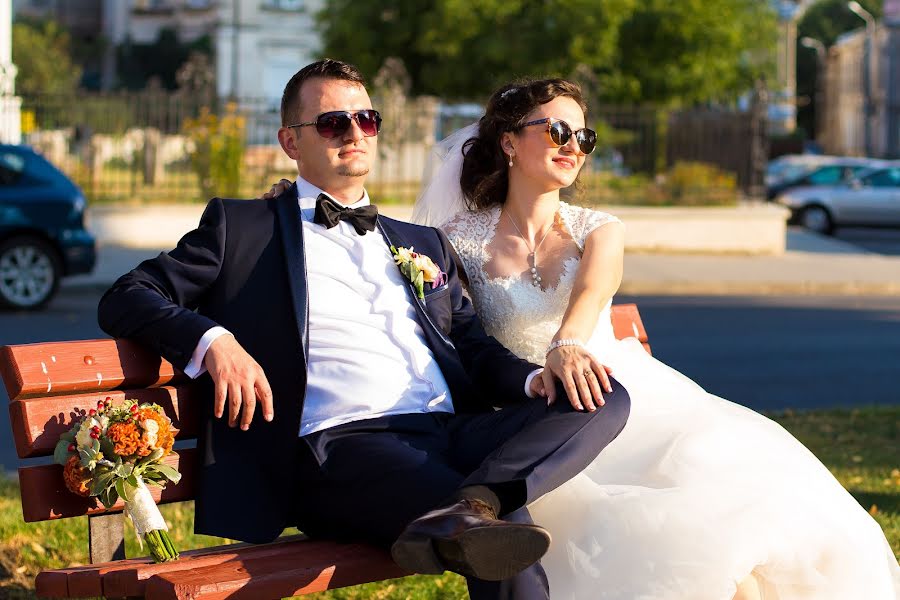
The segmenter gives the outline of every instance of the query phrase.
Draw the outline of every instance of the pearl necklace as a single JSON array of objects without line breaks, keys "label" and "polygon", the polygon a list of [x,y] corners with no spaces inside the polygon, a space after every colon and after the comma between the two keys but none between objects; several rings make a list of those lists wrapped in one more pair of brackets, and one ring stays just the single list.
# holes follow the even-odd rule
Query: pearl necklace
[{"label": "pearl necklace", "polygon": [[555,223],[555,215],[553,222],[533,249],[530,246],[527,239],[521,232],[512,216],[507,212],[510,221],[519,235],[522,239],[529,251],[528,259],[530,264],[530,269],[533,286],[540,287],[542,279],[537,270],[537,251],[549,233],[553,228],[553,223]]}]

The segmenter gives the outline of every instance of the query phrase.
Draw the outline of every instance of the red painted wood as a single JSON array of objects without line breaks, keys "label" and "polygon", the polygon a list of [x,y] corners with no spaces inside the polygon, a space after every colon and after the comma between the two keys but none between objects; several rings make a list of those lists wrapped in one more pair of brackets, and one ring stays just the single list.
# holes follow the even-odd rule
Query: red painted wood
[{"label": "red painted wood", "polygon": [[157,574],[148,580],[145,589],[147,600],[202,599],[256,600],[274,599],[307,594],[374,581],[402,577],[408,575],[394,563],[386,551],[359,544],[338,544],[330,542],[317,542],[304,547],[300,544],[275,556],[228,561],[215,566]]},{"label": "red painted wood", "polygon": [[138,344],[125,340],[100,339],[62,342],[52,342],[6,346],[0,355],[0,369],[10,400],[41,396],[94,392],[103,392],[121,387],[128,388],[153,387],[174,382],[183,382],[187,379],[169,363]]},{"label": "red painted wood", "polygon": [[[286,536],[268,544],[257,545],[240,543],[182,552],[179,560],[160,564],[145,561],[141,564],[124,565],[120,568],[111,563],[111,568],[102,569],[99,574],[102,578],[102,591],[108,597],[144,596],[146,581],[157,574],[213,566],[231,560],[268,557],[277,555],[289,550],[295,544],[316,545],[320,542],[310,541],[303,535]],[[74,585],[70,579],[70,588]],[[100,595],[99,591],[94,595]]]},{"label": "red painted wood", "polygon": [[[33,522],[108,512],[120,512],[125,504],[121,500],[110,510],[105,509],[96,498],[83,498],[68,491],[63,483],[62,466],[54,464],[19,468],[19,476],[24,522]],[[164,459],[165,463],[177,468],[182,474],[182,481],[177,485],[170,484],[162,491],[156,486],[148,486],[157,503],[177,502],[193,499],[196,476],[196,449],[185,449]]]},{"label": "red painted wood", "polygon": [[196,387],[187,384],[177,387],[165,386],[158,388],[102,392],[72,395],[30,398],[11,402],[9,407],[12,429],[18,455],[22,458],[51,455],[60,436],[71,428],[74,420],[96,406],[97,401],[109,397],[115,405],[127,398],[145,402],[154,402],[161,405],[179,432],[178,439],[191,439],[196,437],[200,399]]},{"label": "red painted wood", "polygon": [[68,573],[71,569],[60,569],[39,572],[35,579],[35,592],[38,597],[45,598],[69,598],[67,585]]}]

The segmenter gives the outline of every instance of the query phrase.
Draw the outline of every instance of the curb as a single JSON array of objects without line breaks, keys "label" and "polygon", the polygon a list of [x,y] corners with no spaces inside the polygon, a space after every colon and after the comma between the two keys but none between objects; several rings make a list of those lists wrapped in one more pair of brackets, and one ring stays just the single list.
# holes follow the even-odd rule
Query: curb
[{"label": "curb", "polygon": [[809,281],[787,282],[756,282],[712,281],[696,282],[624,281],[616,295],[652,296],[804,296],[900,296],[900,282],[823,282]]}]

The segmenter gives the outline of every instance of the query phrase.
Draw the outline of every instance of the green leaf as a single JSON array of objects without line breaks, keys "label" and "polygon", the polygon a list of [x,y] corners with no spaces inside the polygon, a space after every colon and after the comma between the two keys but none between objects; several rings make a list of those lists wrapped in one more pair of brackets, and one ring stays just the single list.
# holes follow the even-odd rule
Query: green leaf
[{"label": "green leaf", "polygon": [[173,483],[177,484],[181,478],[181,474],[174,468],[168,465],[164,464],[158,464],[153,467],[167,479]]},{"label": "green leaf", "polygon": [[61,465],[65,465],[70,455],[68,448],[71,442],[64,440],[60,439],[56,446],[54,450],[54,462]]},{"label": "green leaf", "polygon": [[134,468],[133,464],[127,463],[117,464],[115,471],[116,475],[122,478],[126,478],[132,475]]},{"label": "green leaf", "polygon": [[100,449],[105,458],[111,461],[116,461],[118,457],[115,452],[113,443],[109,439],[104,436],[100,440]]},{"label": "green leaf", "polygon": [[136,490],[139,486],[138,480],[137,479],[135,475],[131,474],[125,480],[128,484],[128,485]]},{"label": "green leaf", "polygon": [[60,435],[60,440],[63,440],[68,442],[71,443],[75,441],[76,434],[74,430],[70,430]]}]

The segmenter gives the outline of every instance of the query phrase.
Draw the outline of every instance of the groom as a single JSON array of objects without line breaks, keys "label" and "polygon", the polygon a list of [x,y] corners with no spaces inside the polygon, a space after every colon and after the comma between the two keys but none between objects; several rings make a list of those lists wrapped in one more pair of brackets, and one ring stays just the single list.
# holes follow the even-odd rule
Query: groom
[{"label": "groom", "polygon": [[[211,200],[197,228],[184,236],[175,249],[145,262],[118,280],[99,302],[99,322],[106,333],[143,342],[206,387],[198,444],[203,461],[196,499],[196,531],[256,543],[271,541],[292,524],[313,536],[365,540],[391,548],[395,561],[409,570],[431,574],[451,569],[467,577],[472,598],[548,598],[547,579],[538,561],[549,545],[549,533],[531,521],[525,505],[579,473],[623,429],[630,408],[628,394],[616,383],[599,410],[580,413],[561,400],[549,406],[534,375],[538,366],[519,359],[486,334],[461,288],[450,245],[442,232],[378,216],[363,186],[375,153],[381,117],[374,111],[360,75],[354,66],[328,59],[304,67],[286,84],[279,141],[298,168],[297,183],[283,195],[267,201]],[[394,262],[390,247],[414,250],[420,262],[430,258],[442,274],[424,265],[434,283],[423,283],[423,298]]]}]

